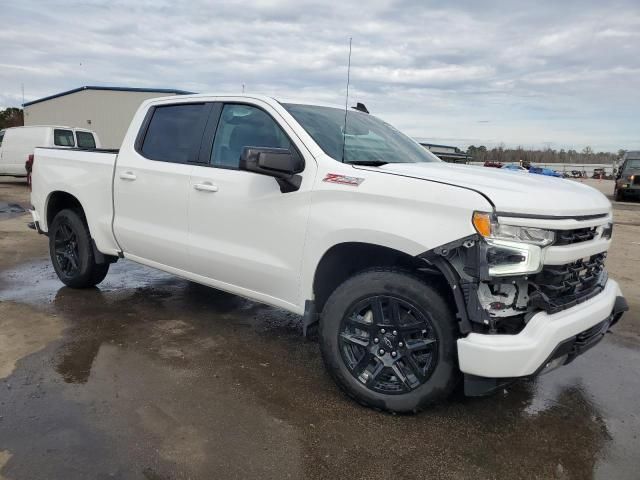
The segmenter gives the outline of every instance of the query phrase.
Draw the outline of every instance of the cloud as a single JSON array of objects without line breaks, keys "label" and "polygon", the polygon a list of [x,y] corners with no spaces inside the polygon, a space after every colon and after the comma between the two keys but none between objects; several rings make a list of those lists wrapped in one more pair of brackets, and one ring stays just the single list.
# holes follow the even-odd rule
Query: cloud
[{"label": "cloud", "polygon": [[314,0],[260,0],[256,1],[154,0],[24,0],[3,5],[3,27],[0,33],[0,105],[19,105],[24,83],[26,101],[87,84],[175,88],[204,92],[239,92],[244,83],[248,91],[339,105],[344,102],[348,39],[353,36],[352,85],[353,102],[364,101],[371,111],[418,138],[443,139],[465,148],[467,142],[538,146],[548,142],[561,146],[579,148],[589,144],[597,150],[640,147],[640,75],[640,7],[636,0],[604,2],[597,0],[547,1],[517,4],[504,0],[445,2],[408,0],[328,3]]}]

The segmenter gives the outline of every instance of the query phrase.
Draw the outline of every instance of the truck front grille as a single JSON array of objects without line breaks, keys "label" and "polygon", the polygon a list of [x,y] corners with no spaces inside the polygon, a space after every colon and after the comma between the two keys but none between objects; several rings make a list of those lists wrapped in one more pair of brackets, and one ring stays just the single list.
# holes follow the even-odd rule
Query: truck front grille
[{"label": "truck front grille", "polygon": [[597,230],[595,226],[590,228],[584,228],[569,230],[560,230],[556,231],[556,238],[554,245],[558,246],[569,245],[582,242],[587,241],[593,240],[597,235]]},{"label": "truck front grille", "polygon": [[548,313],[554,313],[571,307],[587,300],[601,292],[606,281],[606,272],[604,266],[606,252],[560,266],[552,265],[545,266],[541,272],[531,279],[530,298],[533,306],[544,310]]}]

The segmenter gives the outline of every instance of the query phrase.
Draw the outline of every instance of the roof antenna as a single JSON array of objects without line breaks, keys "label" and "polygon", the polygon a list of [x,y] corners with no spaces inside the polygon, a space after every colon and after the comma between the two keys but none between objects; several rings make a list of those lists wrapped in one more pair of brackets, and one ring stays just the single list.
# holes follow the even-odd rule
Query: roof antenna
[{"label": "roof antenna", "polygon": [[347,126],[347,122],[348,104],[349,96],[350,74],[351,57],[352,49],[352,36],[349,39],[349,54],[348,59],[347,82],[346,90],[345,109],[344,121],[343,132],[342,159],[342,163],[344,163],[345,157],[346,132]]}]

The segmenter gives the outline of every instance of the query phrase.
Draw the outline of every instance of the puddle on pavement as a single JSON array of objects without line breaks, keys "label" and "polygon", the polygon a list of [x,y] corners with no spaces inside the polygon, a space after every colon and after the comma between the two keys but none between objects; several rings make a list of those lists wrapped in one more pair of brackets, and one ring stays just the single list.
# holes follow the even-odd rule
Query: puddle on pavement
[{"label": "puddle on pavement", "polygon": [[52,341],[60,337],[64,327],[63,323],[58,317],[47,314],[25,305],[12,302],[0,302],[0,380],[9,376],[13,371],[18,360],[43,348]]},{"label": "puddle on pavement", "polygon": [[343,396],[324,372],[317,344],[301,338],[300,317],[127,262],[117,262],[100,288],[81,291],[63,288],[46,262],[33,262],[0,273],[0,301],[21,303],[64,321],[62,337],[19,361],[14,372],[0,384],[0,451],[8,452],[3,474],[9,478],[210,478],[214,474],[231,478],[341,478],[347,471],[355,478],[515,478],[635,478],[638,466],[640,407],[635,396],[640,386],[640,350],[610,334],[600,345],[567,367],[530,382],[516,385],[485,399],[457,399],[416,416],[394,416],[363,409]]},{"label": "puddle on pavement", "polygon": [[0,202],[0,220],[16,217],[23,214],[27,212],[26,208],[16,203]]}]

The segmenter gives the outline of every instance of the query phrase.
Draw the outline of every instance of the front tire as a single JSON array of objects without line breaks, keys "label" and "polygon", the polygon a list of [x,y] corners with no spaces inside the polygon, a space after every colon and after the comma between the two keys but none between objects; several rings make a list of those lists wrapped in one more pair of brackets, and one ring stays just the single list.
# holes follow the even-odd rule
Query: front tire
[{"label": "front tire", "polygon": [[57,214],[51,224],[49,231],[49,247],[51,260],[55,271],[61,281],[66,285],[73,288],[87,288],[95,286],[105,278],[109,269],[109,263],[96,264],[94,253],[88,228],[81,213],[77,210],[71,209],[64,209]]},{"label": "front tire", "polygon": [[340,387],[351,397],[367,407],[399,413],[414,413],[445,399],[453,392],[460,377],[456,356],[457,322],[449,306],[440,293],[421,279],[405,271],[379,268],[359,273],[346,281],[334,291],[324,306],[319,329],[322,356],[329,373]]},{"label": "front tire", "polygon": [[624,192],[619,189],[616,189],[614,193],[615,193],[615,200],[618,201],[624,201],[625,197]]}]

